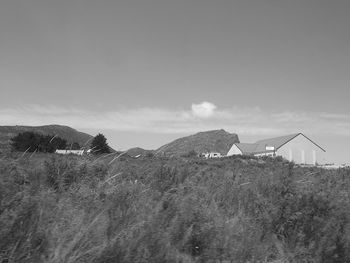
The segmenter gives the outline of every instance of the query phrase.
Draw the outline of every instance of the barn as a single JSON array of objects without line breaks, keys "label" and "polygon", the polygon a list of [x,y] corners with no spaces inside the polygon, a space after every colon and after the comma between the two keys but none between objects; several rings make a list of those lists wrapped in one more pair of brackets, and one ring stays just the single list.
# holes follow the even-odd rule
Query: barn
[{"label": "barn", "polygon": [[237,143],[233,144],[228,153],[227,156],[238,155],[270,156],[281,156],[286,159],[294,162],[298,164],[308,164],[313,165],[320,164],[324,163],[324,156],[325,150],[320,146],[303,134],[298,132],[297,134],[293,134],[279,137],[261,140],[254,143]]}]

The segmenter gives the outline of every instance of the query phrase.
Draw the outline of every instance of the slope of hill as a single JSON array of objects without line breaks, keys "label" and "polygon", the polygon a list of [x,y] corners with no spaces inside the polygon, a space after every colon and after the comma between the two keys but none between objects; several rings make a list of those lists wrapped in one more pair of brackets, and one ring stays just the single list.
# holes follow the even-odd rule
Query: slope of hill
[{"label": "slope of hill", "polygon": [[154,152],[151,150],[146,150],[142,148],[138,147],[133,147],[135,148],[131,148],[126,151],[128,155],[132,157],[141,156],[146,156],[147,154],[151,154]]},{"label": "slope of hill", "polygon": [[186,137],[180,138],[174,141],[159,148],[156,152],[158,155],[177,156],[189,153],[191,151],[195,151],[196,153],[211,152],[219,152],[222,154],[226,154],[233,143],[238,143],[239,141],[238,135],[229,133],[222,129],[220,130],[215,130],[197,133]]},{"label": "slope of hill", "polygon": [[0,126],[0,149],[5,149],[10,147],[10,139],[15,136],[19,133],[29,131],[38,133],[46,135],[56,135],[62,138],[67,140],[68,143],[78,142],[82,147],[87,143],[89,143],[93,136],[76,130],[72,128],[67,126],[57,125],[47,125],[43,126]]}]

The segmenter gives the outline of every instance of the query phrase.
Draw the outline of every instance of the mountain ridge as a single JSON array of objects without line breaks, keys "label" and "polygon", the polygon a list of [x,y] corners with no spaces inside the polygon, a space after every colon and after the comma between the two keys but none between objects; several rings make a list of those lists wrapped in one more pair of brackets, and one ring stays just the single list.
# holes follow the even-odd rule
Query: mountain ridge
[{"label": "mountain ridge", "polygon": [[218,130],[214,130],[199,132],[195,134],[179,138],[169,143],[162,146],[156,150],[156,154],[158,155],[179,156],[187,154],[191,151],[195,151],[197,154],[205,152],[218,152],[224,155],[226,155],[233,143],[239,143],[239,139],[237,134],[228,132],[222,129]]}]

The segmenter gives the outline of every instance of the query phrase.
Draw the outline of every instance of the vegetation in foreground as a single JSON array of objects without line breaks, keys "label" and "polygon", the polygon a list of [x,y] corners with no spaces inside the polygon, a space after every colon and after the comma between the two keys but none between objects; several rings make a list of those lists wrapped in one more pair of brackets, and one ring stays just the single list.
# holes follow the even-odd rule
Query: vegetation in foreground
[{"label": "vegetation in foreground", "polygon": [[301,168],[280,159],[263,159],[229,158],[213,160],[204,160],[196,158],[156,158],[151,156],[135,159],[122,156],[115,160],[114,156],[96,157],[59,156],[54,154],[9,154],[0,156],[0,262],[106,262],[284,262],[350,262],[350,171],[345,169],[330,171],[317,168]]}]

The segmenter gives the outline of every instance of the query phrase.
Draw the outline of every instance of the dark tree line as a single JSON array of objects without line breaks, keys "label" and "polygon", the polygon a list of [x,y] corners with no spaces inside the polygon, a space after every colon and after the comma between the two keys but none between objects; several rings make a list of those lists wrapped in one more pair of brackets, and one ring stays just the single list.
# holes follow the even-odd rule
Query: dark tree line
[{"label": "dark tree line", "polygon": [[57,136],[51,135],[43,135],[38,133],[32,132],[24,132],[20,133],[11,139],[11,145],[15,150],[25,152],[23,151],[33,152],[35,151],[52,153],[59,149],[63,149],[70,148],[79,149],[80,147],[78,143],[68,144],[66,140]]},{"label": "dark tree line", "polygon": [[[28,131],[26,132],[20,133],[11,139],[11,145],[13,149],[18,151],[25,152],[25,151],[32,152],[38,151],[39,152],[53,153],[58,149],[66,149],[77,150],[81,148],[79,143],[75,142],[70,144],[68,144],[66,140],[60,137],[53,135],[44,135],[37,133]],[[99,133],[93,139],[90,146],[92,150],[92,153],[97,154],[110,153],[111,151],[108,145],[107,140],[104,135]]]}]

